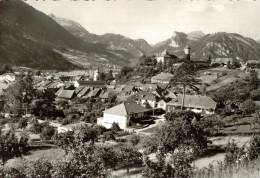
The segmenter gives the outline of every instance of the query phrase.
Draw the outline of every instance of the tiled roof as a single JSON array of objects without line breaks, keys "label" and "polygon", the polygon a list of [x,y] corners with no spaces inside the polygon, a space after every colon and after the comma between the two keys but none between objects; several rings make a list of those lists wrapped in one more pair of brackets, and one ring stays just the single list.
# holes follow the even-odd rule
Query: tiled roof
[{"label": "tiled roof", "polygon": [[[215,109],[216,107],[216,102],[214,100],[207,96],[197,95],[185,95],[184,102],[184,107],[189,108],[193,108],[210,109]],[[175,99],[171,100],[168,104],[170,105],[181,106],[182,104],[182,95],[178,95],[176,101]]]},{"label": "tiled roof", "polygon": [[105,82],[103,81],[90,81],[78,80],[79,85],[82,86],[91,86],[100,87],[104,87],[105,86]]},{"label": "tiled roof", "polygon": [[74,90],[62,90],[60,94],[58,96],[59,98],[70,99],[72,98],[74,94]]},{"label": "tiled roof", "polygon": [[120,104],[104,111],[104,113],[112,114],[114,115],[125,116],[130,114],[143,113],[147,111],[147,109],[133,102],[124,102]]},{"label": "tiled roof", "polygon": [[90,92],[91,89],[89,87],[85,87],[77,94],[79,98],[80,97],[81,97],[85,95]]}]

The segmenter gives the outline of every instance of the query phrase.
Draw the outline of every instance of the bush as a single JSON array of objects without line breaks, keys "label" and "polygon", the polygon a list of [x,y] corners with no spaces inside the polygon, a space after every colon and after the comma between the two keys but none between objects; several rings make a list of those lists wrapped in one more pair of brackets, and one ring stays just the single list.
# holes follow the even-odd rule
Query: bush
[{"label": "bush", "polygon": [[46,126],[42,128],[41,131],[41,135],[40,135],[43,140],[51,140],[54,135],[56,131],[54,127],[50,126]]},{"label": "bush", "polygon": [[249,99],[247,100],[246,100],[241,104],[240,109],[242,111],[243,115],[248,115],[253,114],[256,110],[256,105],[253,100]]},{"label": "bush", "polygon": [[117,132],[121,130],[118,124],[119,123],[113,123],[111,127],[111,129],[113,132]]},{"label": "bush", "polygon": [[108,131],[103,133],[104,139],[106,141],[112,140],[115,141],[116,139],[114,134],[113,131]]},{"label": "bush", "polygon": [[28,119],[26,118],[20,118],[18,122],[18,124],[17,128],[21,128],[22,129],[27,127],[28,123]]},{"label": "bush", "polygon": [[129,141],[133,146],[137,145],[140,141],[140,136],[135,134],[133,135],[131,135],[129,139]]},{"label": "bush", "polygon": [[248,149],[249,155],[250,160],[252,160],[258,158],[260,154],[260,135],[255,135],[251,138],[250,142],[249,151]]}]

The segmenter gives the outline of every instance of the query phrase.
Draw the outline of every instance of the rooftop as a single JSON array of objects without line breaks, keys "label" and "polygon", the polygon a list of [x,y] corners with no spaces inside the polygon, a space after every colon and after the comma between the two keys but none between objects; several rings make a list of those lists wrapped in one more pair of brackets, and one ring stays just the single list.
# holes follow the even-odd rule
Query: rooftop
[{"label": "rooftop", "polygon": [[[216,107],[216,102],[214,100],[207,96],[197,95],[185,95],[184,102],[184,107],[191,108],[211,109],[215,109]],[[170,105],[181,106],[182,104],[182,95],[177,95],[177,99],[175,99],[171,100],[168,104]]]},{"label": "rooftop", "polygon": [[115,115],[124,116],[131,114],[142,113],[147,111],[147,109],[133,102],[124,102],[111,108],[104,111],[104,113],[111,114]]},{"label": "rooftop", "polygon": [[62,90],[59,94],[58,96],[59,98],[70,99],[72,98],[74,94],[74,90]]}]

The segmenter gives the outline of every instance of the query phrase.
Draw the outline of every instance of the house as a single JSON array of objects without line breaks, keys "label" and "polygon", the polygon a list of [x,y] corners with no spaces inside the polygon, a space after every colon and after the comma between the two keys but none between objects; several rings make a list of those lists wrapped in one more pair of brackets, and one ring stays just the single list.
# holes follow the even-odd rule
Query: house
[{"label": "house", "polygon": [[228,64],[233,64],[234,63],[234,59],[232,58],[214,58],[216,59],[212,59],[211,64],[212,65],[218,64],[226,67]]},{"label": "house", "polygon": [[91,90],[86,94],[86,95],[81,98],[83,98],[87,99],[88,98],[94,98],[98,97],[102,90],[99,88],[95,88]]},{"label": "house", "polygon": [[252,71],[250,70],[260,69],[260,61],[256,60],[248,60],[245,65],[246,65],[246,71]]},{"label": "house", "polygon": [[60,91],[60,93],[58,93],[57,99],[70,100],[74,97],[75,97],[75,91],[73,90],[67,90],[63,89],[65,90]]},{"label": "house", "polygon": [[[184,102],[184,109],[194,111],[192,112],[201,113],[210,114],[214,114],[216,107],[216,103],[214,100],[207,96],[197,95],[185,95]],[[183,96],[181,95],[177,95],[177,98],[172,100],[171,101],[167,103],[166,110],[168,112],[174,111],[176,109],[181,107],[182,106],[182,102]]]},{"label": "house", "polygon": [[165,90],[165,91],[164,95],[165,93],[164,97],[168,99],[172,99],[170,100],[175,99],[177,98],[177,96],[173,91],[169,90]]},{"label": "house", "polygon": [[[89,87],[83,87],[83,88],[79,93],[78,91],[77,97],[83,97],[84,96],[91,91],[91,88]],[[79,88],[80,88],[80,87],[79,86]]]},{"label": "house", "polygon": [[163,72],[157,75],[152,77],[151,79],[151,83],[156,84],[156,83],[159,84],[169,84],[170,81],[173,76],[173,74],[169,73],[165,73]]},{"label": "house", "polygon": [[99,94],[99,99],[100,97],[103,102],[110,100],[108,99],[112,97],[115,96],[115,93],[112,91],[109,90],[105,91],[106,90],[102,91],[100,95]]},{"label": "house", "polygon": [[97,124],[100,125],[101,125],[107,128],[111,128],[111,127],[113,123],[117,123],[121,129],[127,129],[127,127],[131,125],[131,119],[136,118],[134,119],[142,118],[145,114],[147,111],[147,109],[133,102],[124,102],[120,104],[104,111],[103,113],[103,117],[97,119]]},{"label": "house", "polygon": [[167,103],[164,99],[160,99],[162,100],[159,100],[157,104],[157,108],[164,109],[162,110],[166,111]]},{"label": "house", "polygon": [[159,101],[159,97],[155,94],[154,93],[141,91],[142,92],[137,93],[139,100],[140,104],[145,107],[146,107],[147,104],[153,108],[156,108],[157,106],[157,102]]},{"label": "house", "polygon": [[10,73],[5,73],[7,74],[0,75],[0,81],[4,81],[8,83],[16,81],[14,80],[16,79],[14,74]]}]

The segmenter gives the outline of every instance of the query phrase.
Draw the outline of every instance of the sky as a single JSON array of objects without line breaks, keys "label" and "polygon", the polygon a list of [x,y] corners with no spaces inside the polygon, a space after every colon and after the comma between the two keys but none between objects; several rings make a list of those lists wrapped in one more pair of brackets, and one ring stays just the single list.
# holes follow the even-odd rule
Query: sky
[{"label": "sky", "polygon": [[259,40],[260,38],[260,0],[37,0],[26,0],[27,3],[46,14],[53,14],[58,17],[61,17],[73,20],[79,23],[87,30],[92,33],[98,34],[111,33],[121,34],[128,37],[135,39],[143,38],[152,44],[165,40],[172,36],[174,31],[179,31],[187,33],[200,30],[206,33],[224,32],[236,33]]}]

